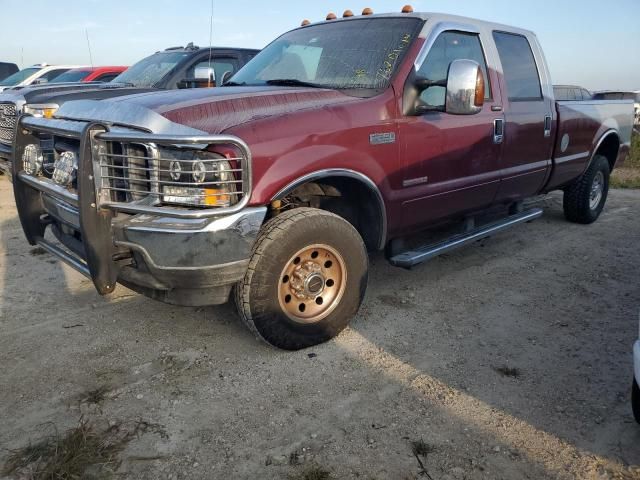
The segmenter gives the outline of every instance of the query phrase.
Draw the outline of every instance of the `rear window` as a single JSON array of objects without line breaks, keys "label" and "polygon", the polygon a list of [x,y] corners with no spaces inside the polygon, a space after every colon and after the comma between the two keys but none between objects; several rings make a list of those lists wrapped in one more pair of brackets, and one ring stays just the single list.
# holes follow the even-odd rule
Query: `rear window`
[{"label": "rear window", "polygon": [[526,37],[520,35],[502,32],[494,32],[493,35],[499,54],[503,69],[508,91],[508,96],[510,101],[531,101],[542,100],[542,93],[539,75],[534,56],[529,43]]}]

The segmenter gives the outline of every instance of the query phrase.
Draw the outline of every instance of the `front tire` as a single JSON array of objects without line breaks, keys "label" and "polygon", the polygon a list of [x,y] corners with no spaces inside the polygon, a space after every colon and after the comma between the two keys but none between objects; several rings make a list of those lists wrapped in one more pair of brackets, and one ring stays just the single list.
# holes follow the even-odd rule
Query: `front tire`
[{"label": "front tire", "polygon": [[566,219],[572,222],[583,224],[590,224],[596,221],[600,215],[603,209],[607,199],[609,188],[610,166],[607,158],[601,155],[596,155],[586,172],[564,190],[564,195],[563,206]]},{"label": "front tire", "polygon": [[640,388],[637,379],[634,378],[632,390],[632,408],[635,419],[640,425]]},{"label": "front tire", "polygon": [[364,298],[368,276],[368,257],[362,238],[352,225],[342,218],[329,212],[310,208],[299,208],[282,213],[266,223],[256,242],[248,269],[243,280],[235,287],[235,298],[238,311],[245,324],[261,339],[276,347],[288,350],[298,350],[325,342],[339,334],[356,314]]}]

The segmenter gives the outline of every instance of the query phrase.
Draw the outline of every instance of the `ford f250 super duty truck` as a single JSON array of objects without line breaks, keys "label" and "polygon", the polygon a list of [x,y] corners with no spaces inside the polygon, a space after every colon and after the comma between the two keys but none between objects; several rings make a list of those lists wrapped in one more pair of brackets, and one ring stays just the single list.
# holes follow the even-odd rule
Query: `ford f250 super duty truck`
[{"label": "ford f250 super duty truck", "polygon": [[82,99],[92,99],[96,100],[138,93],[171,89],[205,87],[220,84],[257,54],[259,50],[220,47],[202,48],[190,44],[185,47],[176,47],[157,52],[141,60],[109,82],[100,85],[83,83],[54,83],[29,87],[17,87],[0,94],[0,172],[10,172],[10,163],[13,135],[17,118],[23,112],[38,116],[49,117],[67,101]]},{"label": "ford f250 super duty truck", "polygon": [[[555,102],[548,68],[535,35],[527,30],[441,14],[409,13],[354,17],[304,26],[280,36],[237,73],[224,88],[181,90],[135,95],[100,101],[66,102],[51,119],[24,115],[18,120],[13,169],[15,201],[28,243],[41,246],[90,278],[100,294],[110,294],[119,283],[158,300],[179,305],[210,305],[224,303],[233,295],[242,319],[258,337],[282,349],[298,349],[321,343],[337,335],[357,313],[368,283],[368,250],[385,250],[392,265],[409,268],[451,249],[540,216],[541,209],[523,210],[523,198],[563,189],[566,218],[586,225],[598,219],[607,198],[610,171],[622,162],[630,147],[633,103],[624,101]],[[464,220],[464,232],[434,244],[403,250],[401,238],[444,221]],[[482,226],[470,221],[489,208],[504,207],[504,218]]]}]

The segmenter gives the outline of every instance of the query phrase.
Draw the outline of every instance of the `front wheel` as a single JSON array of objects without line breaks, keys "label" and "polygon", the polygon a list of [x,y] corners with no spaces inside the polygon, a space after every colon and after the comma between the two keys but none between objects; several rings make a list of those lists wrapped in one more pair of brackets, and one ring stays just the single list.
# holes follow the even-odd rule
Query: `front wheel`
[{"label": "front wheel", "polygon": [[366,290],[368,274],[368,258],[363,240],[353,226],[341,217],[325,211],[309,208],[299,208],[282,213],[265,224],[254,248],[248,269],[243,280],[235,288],[236,306],[244,322],[259,338],[276,347],[288,350],[296,350],[320,344],[334,337],[344,329],[356,314],[362,302]]},{"label": "front wheel", "polygon": [[610,167],[607,158],[601,155],[596,155],[593,160],[587,171],[564,190],[564,197],[563,204],[565,216],[568,220],[577,223],[586,224],[590,224],[596,221],[600,215],[603,209],[607,199],[609,188]]}]

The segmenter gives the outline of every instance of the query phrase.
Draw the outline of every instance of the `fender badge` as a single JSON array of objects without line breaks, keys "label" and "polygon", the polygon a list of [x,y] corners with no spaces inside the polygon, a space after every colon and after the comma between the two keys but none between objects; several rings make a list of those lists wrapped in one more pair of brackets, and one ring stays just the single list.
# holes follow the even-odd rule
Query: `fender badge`
[{"label": "fender badge", "polygon": [[386,133],[380,133],[370,134],[369,139],[371,145],[392,144],[396,142],[396,134],[393,132],[388,132]]}]

